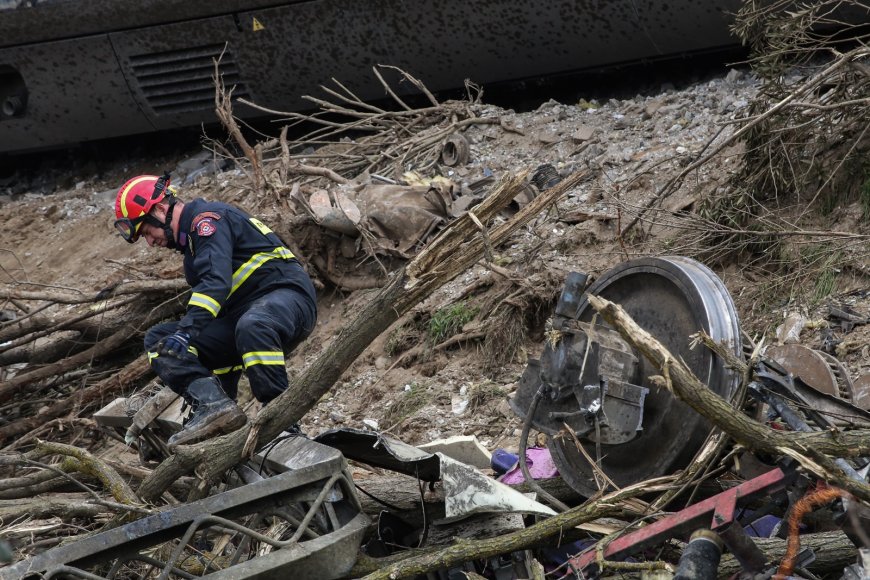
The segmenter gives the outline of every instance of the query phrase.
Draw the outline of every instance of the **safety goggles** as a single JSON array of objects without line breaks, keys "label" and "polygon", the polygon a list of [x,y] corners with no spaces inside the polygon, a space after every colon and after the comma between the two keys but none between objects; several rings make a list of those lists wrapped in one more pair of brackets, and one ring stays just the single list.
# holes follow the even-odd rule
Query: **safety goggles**
[{"label": "safety goggles", "polygon": [[[159,227],[165,225],[148,214],[135,218],[119,218],[114,223],[116,230],[120,233],[121,237],[129,243],[133,243],[137,241],[138,237],[138,232],[142,224],[146,222]],[[151,201],[160,198],[164,191],[169,191],[170,174],[164,171],[164,175],[157,180],[151,197]]]},{"label": "safety goggles", "polygon": [[149,216],[146,214],[135,219],[123,218],[117,219],[114,223],[116,230],[120,233],[121,237],[129,243],[137,242],[139,229]]}]

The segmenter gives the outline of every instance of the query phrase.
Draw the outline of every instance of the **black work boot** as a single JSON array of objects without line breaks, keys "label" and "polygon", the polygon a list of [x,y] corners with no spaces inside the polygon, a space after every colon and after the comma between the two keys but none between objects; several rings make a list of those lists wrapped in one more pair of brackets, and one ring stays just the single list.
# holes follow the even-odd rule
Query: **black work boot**
[{"label": "black work boot", "polygon": [[192,406],[192,413],[182,430],[171,437],[168,441],[168,446],[171,451],[175,446],[195,443],[219,435],[229,433],[243,426],[247,422],[247,417],[234,401],[228,397],[222,389],[218,380],[213,377],[206,377],[192,381],[183,397]]}]

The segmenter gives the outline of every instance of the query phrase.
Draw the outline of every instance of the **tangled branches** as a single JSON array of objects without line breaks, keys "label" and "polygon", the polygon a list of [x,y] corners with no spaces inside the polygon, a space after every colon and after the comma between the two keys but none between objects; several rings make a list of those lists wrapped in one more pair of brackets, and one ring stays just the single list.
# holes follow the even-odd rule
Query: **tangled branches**
[{"label": "tangled branches", "polygon": [[[791,220],[798,225],[809,215],[827,216],[840,206],[859,200],[865,221],[870,215],[870,164],[866,161],[870,146],[870,53],[867,30],[849,22],[866,22],[870,7],[857,2],[818,2],[795,9],[793,3],[781,1],[764,6],[749,1],[739,14],[734,32],[756,52],[750,64],[765,82],[745,117],[737,122],[743,125],[754,124],[746,134],[743,170],[734,179],[733,195],[710,202],[701,210],[704,218],[746,230],[762,211],[762,204],[792,210]],[[734,240],[734,234],[712,240],[711,246]]]},{"label": "tangled branches", "polygon": [[[695,256],[709,263],[738,259],[742,267],[753,266],[781,274],[778,288],[763,288],[766,294],[801,296],[811,301],[823,298],[835,289],[834,277],[845,269],[863,277],[869,273],[860,267],[870,253],[867,234],[859,229],[870,217],[870,53],[868,27],[853,24],[868,22],[870,6],[858,1],[821,1],[796,7],[787,1],[745,3],[733,30],[754,51],[750,64],[763,83],[743,118],[735,120],[731,138],[740,137],[743,146],[742,163],[727,186],[701,200],[693,216],[656,212],[655,225],[680,231],[666,250]],[[709,160],[709,155],[687,169]]]},{"label": "tangled branches", "polygon": [[[308,176],[313,180],[326,178],[337,183],[365,174],[391,174],[396,181],[404,172],[412,169],[424,173],[437,163],[442,144],[453,133],[475,124],[499,124],[499,118],[478,117],[474,110],[482,94],[480,88],[468,83],[468,100],[439,102],[420,80],[393,66],[373,67],[373,72],[398,109],[387,109],[366,102],[338,80],[332,79],[336,88],[322,87],[328,98],[302,96],[319,110],[311,114],[273,111],[241,98],[239,102],[261,111],[286,118],[291,129],[315,126],[311,131],[296,139],[288,140],[286,127],[281,137],[262,143],[262,156],[278,161],[270,175],[273,187],[286,186],[288,177]],[[426,101],[426,106],[414,108],[396,92],[383,76],[382,70],[394,71],[400,75],[400,81],[412,84]]]}]

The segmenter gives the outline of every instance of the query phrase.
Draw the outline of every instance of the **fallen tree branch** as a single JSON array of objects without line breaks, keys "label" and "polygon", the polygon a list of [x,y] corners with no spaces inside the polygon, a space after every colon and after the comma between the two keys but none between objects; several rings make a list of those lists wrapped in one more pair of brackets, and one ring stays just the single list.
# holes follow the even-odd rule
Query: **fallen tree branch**
[{"label": "fallen tree branch", "polygon": [[0,289],[0,298],[23,300],[46,301],[59,304],[77,304],[100,301],[112,296],[117,296],[131,294],[173,292],[182,292],[189,288],[186,281],[182,278],[167,280],[154,280],[126,282],[109,289],[104,290],[105,295],[80,292],[44,292],[20,290],[13,286]]},{"label": "fallen tree branch", "polygon": [[108,354],[121,346],[138,332],[137,328],[128,326],[96,344],[92,347],[62,360],[42,367],[27,373],[19,375],[0,383],[0,403],[5,403],[23,387],[39,380],[58,375],[86,364],[98,357]]},{"label": "fallen tree branch", "polygon": [[[855,562],[857,554],[857,548],[842,531],[836,531],[813,534],[801,534],[801,545],[806,548],[811,548],[817,558],[806,568],[817,574],[823,574],[834,573],[839,578],[845,567]],[[787,540],[776,538],[753,538],[753,543],[765,554],[767,562],[777,562],[783,558],[787,549]],[[742,571],[742,566],[733,554],[723,554],[718,570],[718,578],[722,580],[729,578]]]},{"label": "fallen tree branch", "polygon": [[772,117],[785,108],[793,101],[814,90],[820,85],[827,81],[830,75],[835,71],[846,66],[850,60],[846,58],[841,58],[822,71],[814,75],[788,95],[759,115],[749,121],[721,142],[708,153],[687,166],[676,176],[672,178],[647,202],[633,219],[620,231],[620,236],[625,236],[645,215],[654,206],[660,203],[675,192],[689,174],[708,162],[727,147],[742,138],[764,121]]},{"label": "fallen tree branch", "polygon": [[59,321],[52,321],[47,318],[40,317],[32,320],[32,324],[9,328],[6,332],[0,332],[0,353],[5,352],[32,342],[55,332],[69,329],[85,334],[94,329],[92,324],[79,324],[90,318],[103,315],[111,311],[136,302],[136,297],[129,297],[122,300],[111,303],[107,301],[89,308],[83,312],[78,312]]},{"label": "fallen tree branch", "polygon": [[8,500],[0,500],[0,521],[10,522],[20,518],[45,519],[56,517],[66,521],[76,518],[92,518],[109,512],[106,508],[91,502],[83,497],[41,497],[37,498]]},{"label": "fallen tree branch", "polygon": [[251,146],[243,134],[233,114],[232,105],[232,95],[233,89],[227,90],[223,81],[223,76],[220,70],[220,63],[223,56],[223,51],[220,56],[213,61],[213,82],[215,86],[215,95],[214,99],[215,113],[221,123],[242,151],[249,162],[253,172],[252,179],[255,191],[261,194],[264,183],[261,148]]},{"label": "fallen tree branch", "polygon": [[134,505],[139,503],[136,494],[113,468],[84,449],[69,445],[44,441],[40,441],[34,450],[26,455],[38,457],[49,455],[59,455],[77,460],[77,468],[79,472],[96,477],[118,502],[128,505]]}]

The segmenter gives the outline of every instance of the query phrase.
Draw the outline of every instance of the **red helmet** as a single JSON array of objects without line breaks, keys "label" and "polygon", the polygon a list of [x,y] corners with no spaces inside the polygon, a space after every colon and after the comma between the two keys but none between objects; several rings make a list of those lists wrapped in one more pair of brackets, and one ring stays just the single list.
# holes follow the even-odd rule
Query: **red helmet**
[{"label": "red helmet", "polygon": [[138,176],[127,181],[119,190],[115,201],[116,227],[124,239],[132,243],[138,238],[138,232],[145,218],[154,206],[160,202],[168,195],[172,195],[169,185],[170,178],[167,172],[163,177],[151,175]]}]

